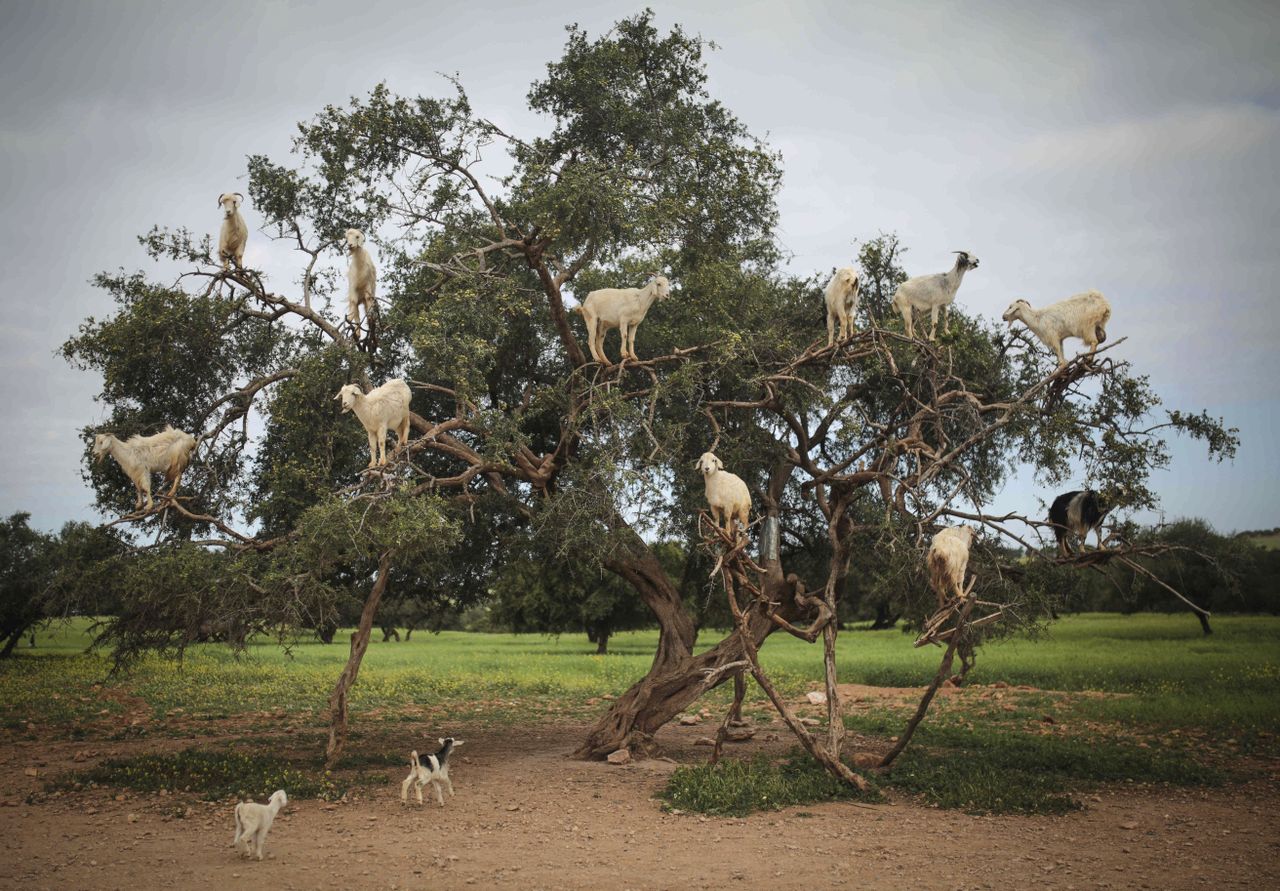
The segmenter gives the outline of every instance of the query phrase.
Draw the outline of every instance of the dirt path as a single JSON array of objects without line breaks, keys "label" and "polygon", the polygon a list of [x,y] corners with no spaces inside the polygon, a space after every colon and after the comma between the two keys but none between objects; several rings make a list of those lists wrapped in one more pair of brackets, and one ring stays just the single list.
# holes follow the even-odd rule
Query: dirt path
[{"label": "dirt path", "polygon": [[[1086,797],[1086,810],[1062,817],[975,817],[901,802],[882,805],[824,804],[733,820],[664,814],[653,797],[673,763],[657,760],[620,767],[565,759],[579,730],[473,734],[452,769],[457,795],[446,806],[402,807],[397,797],[403,770],[388,770],[389,785],[366,788],[350,803],[295,802],[281,815],[270,835],[264,863],[242,861],[231,851],[231,806],[132,794],[120,802],[100,789],[31,805],[15,803],[38,784],[20,766],[36,760],[69,762],[76,749],[115,754],[154,748],[154,743],[13,744],[0,752],[0,839],[0,888],[48,889],[257,888],[391,888],[652,889],[685,888],[1018,888],[1280,888],[1280,782],[1272,780],[1223,790],[1122,790]],[[670,728],[661,738],[677,757],[700,761],[707,751],[691,747],[704,728]],[[164,747],[208,744],[208,739],[170,740]],[[185,820],[171,815],[189,805]]]}]

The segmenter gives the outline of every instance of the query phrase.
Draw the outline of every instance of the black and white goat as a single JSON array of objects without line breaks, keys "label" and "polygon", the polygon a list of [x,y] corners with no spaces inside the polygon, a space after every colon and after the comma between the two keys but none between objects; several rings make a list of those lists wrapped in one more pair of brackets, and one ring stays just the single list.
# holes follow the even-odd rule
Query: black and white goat
[{"label": "black and white goat", "polygon": [[410,758],[411,768],[409,776],[402,783],[401,800],[406,803],[410,785],[414,786],[418,804],[423,804],[422,789],[429,783],[433,785],[440,806],[444,806],[441,783],[447,787],[450,796],[455,795],[449,775],[449,758],[453,749],[464,744],[464,741],[451,738],[439,738],[441,749],[436,753],[427,755],[421,760],[416,750],[412,751]]},{"label": "black and white goat", "polygon": [[1059,495],[1052,503],[1049,513],[1049,522],[1053,524],[1060,554],[1067,557],[1071,553],[1067,540],[1069,534],[1078,538],[1083,549],[1086,544],[1086,537],[1091,530],[1097,534],[1099,550],[1103,549],[1102,523],[1107,515],[1116,505],[1105,496],[1091,490],[1078,490]]}]

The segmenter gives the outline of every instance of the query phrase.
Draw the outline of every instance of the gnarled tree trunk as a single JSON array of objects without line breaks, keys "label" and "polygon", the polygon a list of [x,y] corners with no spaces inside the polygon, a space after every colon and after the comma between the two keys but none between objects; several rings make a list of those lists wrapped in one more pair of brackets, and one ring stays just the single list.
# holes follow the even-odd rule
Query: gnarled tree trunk
[{"label": "gnarled tree trunk", "polygon": [[[574,755],[581,758],[601,758],[622,747],[650,748],[654,733],[709,690],[734,676],[732,672],[720,673],[715,670],[745,657],[740,639],[734,633],[703,654],[693,655],[694,629],[692,619],[657,560],[651,554],[614,569],[634,584],[656,615],[662,630],[659,647],[648,673],[621,696],[591,730]],[[794,601],[795,577],[783,578],[778,561],[768,561],[765,593],[769,600],[780,604],[777,615],[795,620],[801,611]],[[758,647],[778,626],[758,611],[750,617],[749,626],[753,640]]]},{"label": "gnarled tree trunk", "polygon": [[329,699],[330,713],[330,730],[326,753],[326,768],[332,768],[340,757],[345,741],[348,723],[347,695],[357,678],[362,659],[368,647],[374,618],[382,596],[387,588],[392,551],[387,551],[380,556],[376,579],[367,598],[357,629],[352,635],[350,656]]}]

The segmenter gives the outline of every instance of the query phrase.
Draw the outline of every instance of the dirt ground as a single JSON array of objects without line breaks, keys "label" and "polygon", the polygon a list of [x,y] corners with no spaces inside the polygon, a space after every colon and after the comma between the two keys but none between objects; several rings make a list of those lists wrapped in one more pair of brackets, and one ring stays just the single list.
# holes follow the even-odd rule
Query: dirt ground
[{"label": "dirt ground", "polygon": [[[293,801],[273,826],[264,863],[240,860],[231,847],[232,804],[93,790],[26,805],[24,798],[61,770],[86,767],[101,758],[215,743],[207,737],[119,742],[14,742],[0,747],[0,888],[46,889],[257,888],[292,889],[519,888],[523,889],[826,888],[892,889],[1280,888],[1280,774],[1245,785],[1212,790],[1114,789],[1084,796],[1085,810],[1060,817],[977,817],[925,807],[900,799],[878,805],[831,803],[734,819],[665,814],[654,797],[675,761],[653,760],[617,766],[566,759],[583,727],[471,732],[451,769],[457,794],[446,806],[402,807],[397,794],[406,769],[385,769],[389,784],[363,788],[348,802]],[[708,749],[692,746],[710,727],[666,728],[658,738],[676,760],[704,761]],[[764,732],[737,751],[786,750],[790,741]]]}]

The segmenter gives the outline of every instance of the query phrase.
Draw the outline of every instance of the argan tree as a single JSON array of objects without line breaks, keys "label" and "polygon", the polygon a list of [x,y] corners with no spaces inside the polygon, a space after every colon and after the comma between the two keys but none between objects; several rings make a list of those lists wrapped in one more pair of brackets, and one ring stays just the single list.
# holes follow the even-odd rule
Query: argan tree
[{"label": "argan tree", "polygon": [[[157,536],[109,634],[118,654],[192,641],[194,615],[231,627],[280,633],[322,626],[340,592],[363,591],[365,605],[347,666],[334,692],[330,760],[340,751],[350,688],[381,598],[392,595],[397,571],[458,584],[457,597],[487,589],[513,540],[532,542],[585,577],[607,571],[628,585],[661,631],[651,667],[590,730],[577,751],[586,758],[647,743],[658,729],[707,690],[746,667],[752,652],[780,627],[835,648],[834,608],[865,546],[892,553],[905,587],[931,529],[963,517],[1021,543],[1034,527],[982,512],[1014,464],[1028,463],[1055,482],[1081,460],[1099,487],[1123,483],[1133,506],[1151,503],[1146,474],[1165,460],[1161,426],[1205,437],[1215,455],[1231,453],[1233,435],[1202,415],[1149,419],[1158,402],[1144,380],[1103,356],[1056,371],[1037,348],[953,313],[953,332],[934,348],[875,325],[833,349],[815,348],[823,327],[819,280],[782,273],[774,231],[781,159],[706,91],[705,41],[678,28],[661,34],[646,11],[595,39],[571,26],[563,55],[527,93],[546,126],[537,134],[509,134],[473,109],[460,83],[438,98],[401,98],[384,86],[300,125],[293,159],[249,158],[247,191],[263,232],[297,253],[298,280],[270,283],[259,269],[222,268],[189,230],[155,229],[141,240],[153,257],[180,264],[182,277],[164,285],[142,274],[100,277],[117,306],[108,320],[89,320],[63,350],[70,360],[101,373],[115,433],[149,432],[167,421],[203,434],[187,493],[149,515],[123,518]],[[725,569],[723,545],[700,534],[701,482],[692,463],[713,445],[729,469],[749,480],[760,518],[752,592],[735,603],[739,630],[695,656],[696,617],[651,542],[682,539],[690,562]],[[638,286],[658,271],[674,282],[672,297],[652,307],[636,341],[642,360],[604,366],[588,361],[571,302],[600,286]],[[349,380],[368,386],[399,375],[414,387],[411,444],[383,471],[363,472],[365,435],[332,397]],[[341,232],[361,227],[377,247],[381,270],[377,337],[357,343],[334,302]],[[92,470],[102,508],[124,506],[124,486],[110,468]],[[891,288],[898,247],[882,238],[866,272]],[[1010,587],[992,563],[983,586]],[[732,572],[746,572],[739,547]]]}]

